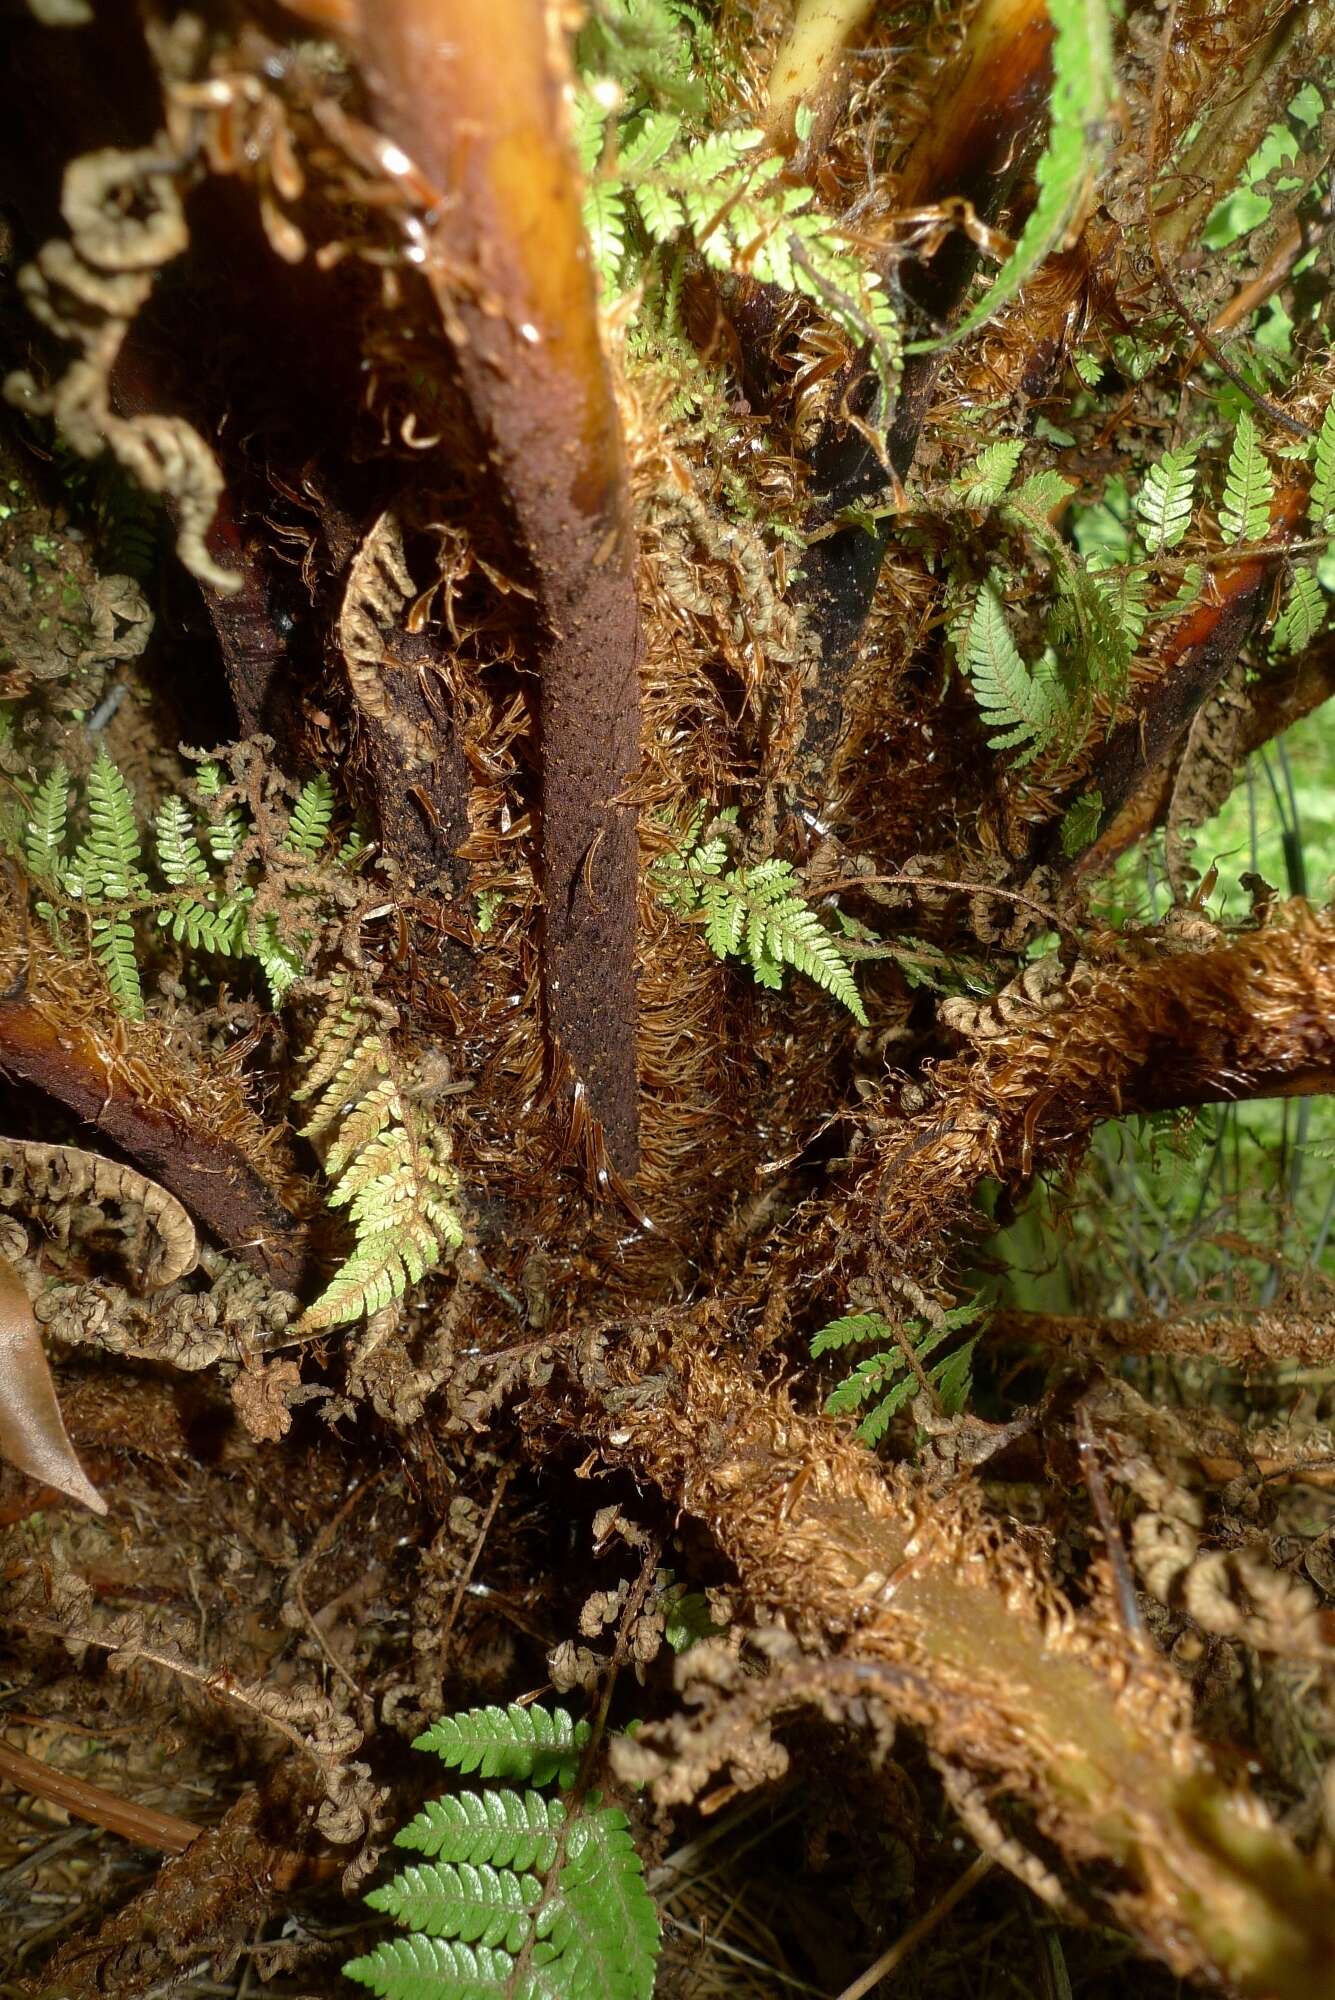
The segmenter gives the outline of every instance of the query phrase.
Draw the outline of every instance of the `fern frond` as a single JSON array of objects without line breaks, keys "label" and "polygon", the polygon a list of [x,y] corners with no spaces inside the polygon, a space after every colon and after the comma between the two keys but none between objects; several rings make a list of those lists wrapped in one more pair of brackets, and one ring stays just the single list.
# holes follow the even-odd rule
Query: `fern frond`
[{"label": "fern frond", "polygon": [[516,1994],[511,1984],[514,1958],[502,1951],[411,1934],[383,1941],[370,1953],[343,1964],[343,1976],[372,1989],[383,2000],[541,2000],[536,1985]]},{"label": "fern frond", "polygon": [[1264,540],[1269,528],[1271,503],[1274,496],[1273,472],[1257,440],[1255,421],[1245,409],[1239,416],[1232,443],[1219,515],[1220,528],[1225,539],[1231,542]]},{"label": "fern frond", "polygon": [[163,801],[155,815],[154,828],[158,862],[166,881],[173,886],[209,887],[210,881],[209,870],[198,845],[192,816],[184,800],[174,794]]},{"label": "fern frond", "polygon": [[104,899],[125,900],[142,890],[145,881],[138,867],[140,846],[134,801],[123,775],[100,746],[85,784],[89,827],[88,834],[75,853],[74,864],[84,898],[91,902]]},{"label": "fern frond", "polygon": [[311,857],[318,855],[326,840],[334,811],[335,798],[332,782],[326,774],[320,772],[303,786],[293,807],[284,844],[291,851]]},{"label": "fern frond", "polygon": [[434,1863],[411,1866],[365,1898],[369,1905],[420,1933],[518,1953],[531,1933],[531,1916],[542,1896],[542,1883],[535,1875],[464,1862],[460,1864]]},{"label": "fern frond", "polygon": [[1096,788],[1077,798],[1064,814],[1060,827],[1060,837],[1063,854],[1068,858],[1073,858],[1091,844],[1097,835],[1103,812],[1103,798],[1100,790]]},{"label": "fern frond", "polygon": [[62,761],[57,761],[34,794],[24,831],[23,850],[30,871],[43,884],[54,884],[60,880],[64,844],[66,835],[70,779],[68,770]]},{"label": "fern frond", "polygon": [[247,935],[246,904],[249,899],[240,897],[214,904],[189,895],[158,913],[158,925],[170,928],[170,934],[177,943],[185,942],[191,949],[203,949],[227,956],[239,956],[245,947]]},{"label": "fern frond", "polygon": [[277,919],[270,913],[247,926],[246,948],[260,966],[269,986],[273,1004],[277,1008],[305,969],[305,957],[299,950],[280,935]]},{"label": "fern frond", "polygon": [[1149,471],[1136,497],[1135,507],[1141,523],[1141,536],[1147,551],[1152,555],[1175,547],[1185,538],[1190,522],[1196,475],[1195,461],[1199,446],[1198,441],[1191,441],[1165,453]]},{"label": "fern frond", "polygon": [[963,662],[984,723],[991,732],[988,745],[995,749],[1024,749],[1020,762],[1027,762],[1053,742],[1066,721],[1066,706],[1050,660],[1041,659],[1032,671],[1024,663],[1010,634],[996,585],[990,576],[980,588],[964,639]]},{"label": "fern frond", "polygon": [[999,502],[1010,486],[1025,448],[1025,439],[1002,439],[985,447],[952,483],[967,507],[979,509],[992,506]]},{"label": "fern frond", "polygon": [[[412,1936],[385,1942],[343,1968],[347,1976],[394,2000],[550,2000],[651,2000],[660,1941],[656,1913],[625,1816],[591,1791],[577,1805],[498,1788],[433,1800],[396,1836],[396,1844],[434,1857],[408,1867],[367,1897],[369,1905],[412,1927]],[[492,1773],[518,1765],[537,1782],[571,1784],[591,1731],[563,1711],[513,1705],[443,1717],[416,1742],[457,1768]]]},{"label": "fern frond", "polygon": [[1283,650],[1299,652],[1307,647],[1326,622],[1326,608],[1325,597],[1316,575],[1310,567],[1300,565],[1294,571],[1275,629],[1276,644]]},{"label": "fern frond", "polygon": [[480,1707],[441,1718],[413,1742],[414,1749],[432,1752],[448,1767],[487,1778],[498,1777],[541,1785],[557,1780],[564,1790],[573,1785],[581,1753],[589,1740],[589,1723],[573,1719],[565,1709],[511,1704],[504,1709],[496,1706]]},{"label": "fern frond", "polygon": [[[895,1338],[895,1329],[881,1313],[871,1312],[850,1315],[831,1322],[811,1338],[812,1357],[853,1345],[888,1343],[861,1361],[826,1399],[825,1408],[829,1415],[853,1414],[871,1404],[859,1421],[856,1435],[869,1446],[881,1442],[894,1416],[911,1401],[919,1386],[918,1376]],[[976,1322],[986,1309],[980,1300],[970,1300],[946,1312],[936,1324],[925,1328],[920,1320],[910,1321],[906,1333],[914,1357],[947,1414],[958,1414],[967,1400],[971,1378],[971,1362],[977,1336],[928,1366],[928,1359],[950,1336]]]},{"label": "fern frond", "polygon": [[369,1028],[369,1016],[344,978],[336,980],[307,1052],[308,1076],[292,1097],[315,1103],[302,1132],[324,1150],[331,1209],[346,1208],[355,1235],[352,1253],[299,1322],[304,1332],[330,1326],[380,1310],[436,1266],[445,1251],[461,1245],[464,1234],[453,1205],[457,1187],[446,1131],[406,1099],[387,1041]]},{"label": "fern frond", "polygon": [[144,1017],[143,995],[137,960],[132,917],[124,913],[109,913],[95,916],[92,923],[92,942],[94,954],[103,971],[117,1009],[128,1019],[141,1021]]},{"label": "fern frond", "polygon": [[1308,512],[1310,521],[1318,533],[1335,527],[1335,397],[1325,409],[1315,445],[1313,478],[1309,498]]}]

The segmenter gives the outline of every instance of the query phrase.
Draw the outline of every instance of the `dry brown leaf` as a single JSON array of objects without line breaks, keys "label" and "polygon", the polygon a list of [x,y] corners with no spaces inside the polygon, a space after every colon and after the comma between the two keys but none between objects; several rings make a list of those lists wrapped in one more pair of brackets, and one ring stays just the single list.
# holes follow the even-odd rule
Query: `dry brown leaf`
[{"label": "dry brown leaf", "polygon": [[65,1428],[34,1313],[23,1284],[10,1264],[0,1259],[0,1457],[25,1474],[80,1501],[99,1513],[106,1513],[106,1504],[82,1470]]}]

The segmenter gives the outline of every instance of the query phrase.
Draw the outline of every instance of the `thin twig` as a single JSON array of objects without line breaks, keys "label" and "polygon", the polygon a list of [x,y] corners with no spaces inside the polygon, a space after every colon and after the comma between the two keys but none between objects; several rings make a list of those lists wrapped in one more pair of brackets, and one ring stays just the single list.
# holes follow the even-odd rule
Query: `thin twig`
[{"label": "thin twig", "polygon": [[861,2000],[888,1974],[899,1967],[917,1946],[972,1889],[995,1864],[991,1856],[980,1853],[969,1867],[923,1916],[912,1925],[870,1966],[838,1996],[836,2000]]},{"label": "thin twig", "polygon": [[1024,893],[988,884],[934,876],[903,873],[879,873],[839,878],[830,883],[813,884],[811,894],[821,897],[864,886],[913,886],[973,895],[996,897],[1028,908],[1044,919],[1046,925],[1072,937],[1078,936],[1075,930],[1052,909]]},{"label": "thin twig", "polygon": [[459,1580],[441,1636],[440,1644],[443,1651],[447,1648],[462,1604],[462,1599],[473,1576],[482,1550],[494,1520],[510,1476],[510,1470],[501,1471],[466,1566]]},{"label": "thin twig", "polygon": [[78,1777],[63,1772],[0,1741],[0,1776],[19,1789],[62,1807],[79,1818],[143,1845],[168,1854],[182,1854],[204,1829],[193,1823],[136,1803]]}]

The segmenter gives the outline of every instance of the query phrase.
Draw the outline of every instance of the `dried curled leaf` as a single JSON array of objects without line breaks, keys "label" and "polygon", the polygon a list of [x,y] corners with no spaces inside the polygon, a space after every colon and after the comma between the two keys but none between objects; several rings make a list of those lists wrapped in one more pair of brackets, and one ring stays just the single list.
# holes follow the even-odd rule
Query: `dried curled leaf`
[{"label": "dried curled leaf", "polygon": [[140,1275],[145,1291],[164,1287],[194,1269],[199,1251],[194,1224],[181,1203],[166,1190],[128,1166],[83,1149],[0,1137],[0,1209],[51,1203],[66,1211],[73,1202],[88,1201],[101,1206],[116,1206],[133,1217],[142,1217],[142,1237],[135,1247],[142,1259]]},{"label": "dried curled leaf", "polygon": [[101,1515],[107,1506],[82,1470],[65,1428],[33,1310],[21,1280],[9,1262],[0,1259],[0,1458],[37,1481],[79,1500]]}]

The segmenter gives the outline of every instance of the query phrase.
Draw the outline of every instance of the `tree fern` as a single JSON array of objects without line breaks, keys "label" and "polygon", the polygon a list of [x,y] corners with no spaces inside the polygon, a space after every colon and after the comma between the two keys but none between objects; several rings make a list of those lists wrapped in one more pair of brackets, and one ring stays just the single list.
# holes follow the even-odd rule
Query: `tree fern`
[{"label": "tree fern", "polygon": [[409,1866],[367,1898],[369,1905],[410,1927],[411,1935],[388,1940],[343,1967],[346,1976],[394,2000],[649,2000],[659,1945],[657,1917],[624,1816],[591,1793],[580,1802],[544,1797],[541,1788],[557,1781],[568,1792],[590,1730],[563,1711],[513,1705],[441,1718],[414,1746],[435,1753],[451,1768],[506,1778],[526,1788],[497,1787],[430,1800],[396,1837],[396,1844],[430,1858]]},{"label": "tree fern", "polygon": [[1136,497],[1135,506],[1141,525],[1141,536],[1147,551],[1152,555],[1175,547],[1184,539],[1190,524],[1196,477],[1195,463],[1200,441],[1191,441],[1165,453],[1149,471]]},{"label": "tree fern", "polygon": [[1231,542],[1264,540],[1268,532],[1274,489],[1273,473],[1257,440],[1255,423],[1249,411],[1243,410],[1238,419],[1231,446],[1223,496],[1219,510],[1220,527],[1225,539]]},{"label": "tree fern", "polygon": [[696,812],[679,851],[655,864],[654,877],[662,901],[683,916],[701,919],[709,946],[721,960],[734,956],[746,960],[757,983],[775,991],[782,986],[784,966],[791,966],[830,993],[864,1026],[868,1020],[844,949],[807,900],[792,864],[773,858],[751,867],[727,867],[729,844],[721,829],[735,825],[737,811],[731,807],[719,815],[709,840],[700,839],[706,815],[702,806]]},{"label": "tree fern", "polygon": [[962,661],[985,725],[992,733],[987,740],[993,749],[1023,749],[1021,763],[1029,761],[1053,743],[1069,719],[1067,705],[1050,655],[1042,656],[1033,669],[1026,666],[1008,629],[996,581],[990,575],[980,588],[963,638]]},{"label": "tree fern", "polygon": [[1048,11],[1054,33],[1049,137],[1035,171],[1038,196],[1015,247],[985,295],[942,341],[918,343],[923,348],[953,344],[972,334],[1013,297],[1053,251],[1059,248],[1084,206],[1105,157],[1112,132],[1111,112],[1116,90],[1111,41],[1110,11],[1104,0],[1049,0]]},{"label": "tree fern", "polygon": [[[919,1378],[891,1323],[880,1313],[866,1312],[835,1319],[812,1336],[812,1358],[853,1346],[876,1344],[876,1351],[857,1363],[852,1373],[826,1398],[826,1414],[841,1416],[863,1410],[856,1432],[863,1442],[874,1446],[883,1438],[894,1416],[919,1392]],[[977,1335],[929,1365],[929,1359],[951,1335],[978,1321],[986,1308],[976,1299],[946,1312],[936,1324],[928,1326],[920,1319],[910,1320],[904,1336],[909,1349],[947,1414],[956,1414],[965,1406],[971,1382],[971,1363]]]},{"label": "tree fern", "polygon": [[293,1100],[312,1102],[312,1115],[301,1131],[320,1148],[331,1184],[330,1208],[346,1208],[355,1236],[353,1251],[299,1323],[303,1331],[312,1331],[372,1314],[400,1295],[462,1242],[462,1229],[453,1205],[457,1187],[447,1132],[409,1099],[386,1039],[372,1029],[368,1012],[345,978],[339,977],[306,1053],[309,1074]]}]

